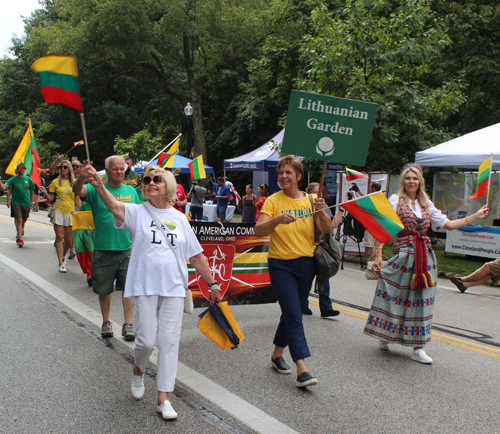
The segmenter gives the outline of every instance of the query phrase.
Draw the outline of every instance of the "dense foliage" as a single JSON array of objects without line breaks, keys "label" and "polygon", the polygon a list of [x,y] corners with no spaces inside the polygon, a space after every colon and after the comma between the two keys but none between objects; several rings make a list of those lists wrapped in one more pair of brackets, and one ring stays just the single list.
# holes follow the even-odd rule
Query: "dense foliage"
[{"label": "dense foliage", "polygon": [[[108,154],[127,151],[136,159],[148,159],[182,131],[181,154],[187,155],[187,119],[182,110],[188,101],[193,105],[191,156],[204,154],[205,161],[221,173],[223,161],[256,148],[278,132],[285,124],[290,89],[297,89],[377,103],[379,108],[365,169],[395,171],[405,162],[413,159],[416,152],[451,138],[500,121],[499,50],[497,40],[500,34],[500,7],[495,1],[358,0],[45,0],[39,9],[26,19],[26,37],[13,40],[13,57],[0,60],[0,165],[5,168],[18,145],[31,117],[44,167],[82,137],[79,113],[63,106],[49,106],[43,101],[35,73],[29,67],[39,57],[51,54],[77,56],[91,155],[98,168]],[[84,149],[76,149],[75,154],[83,159]]]}]

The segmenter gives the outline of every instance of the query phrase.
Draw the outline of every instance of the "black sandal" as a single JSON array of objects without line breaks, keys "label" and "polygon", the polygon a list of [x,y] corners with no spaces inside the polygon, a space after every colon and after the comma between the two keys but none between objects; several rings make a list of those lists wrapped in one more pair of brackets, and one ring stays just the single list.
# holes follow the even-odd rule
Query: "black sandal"
[{"label": "black sandal", "polygon": [[460,278],[458,278],[453,276],[451,277],[450,278],[451,282],[463,293],[465,292],[467,288],[464,285]]}]

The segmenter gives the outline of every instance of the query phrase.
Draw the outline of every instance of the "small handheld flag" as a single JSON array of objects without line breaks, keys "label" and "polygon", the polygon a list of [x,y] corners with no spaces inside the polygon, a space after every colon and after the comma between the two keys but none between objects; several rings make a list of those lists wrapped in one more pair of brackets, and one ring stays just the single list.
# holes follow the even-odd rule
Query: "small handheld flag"
[{"label": "small handheld flag", "polygon": [[477,185],[477,189],[474,195],[468,197],[472,199],[476,199],[484,195],[489,188],[489,184],[491,171],[491,161],[493,160],[489,157],[482,162],[478,169]]},{"label": "small handheld flag", "polygon": [[340,204],[343,208],[353,215],[370,233],[378,241],[382,243],[388,242],[402,230],[405,228],[399,217],[394,210],[383,192],[379,192],[363,196]]},{"label": "small handheld flag", "polygon": [[84,144],[84,142],[85,141],[81,140],[77,142],[74,142],[74,146],[78,146],[80,144]]},{"label": "small handheld flag", "polygon": [[346,180],[349,181],[353,181],[357,179],[362,179],[366,176],[361,173],[351,169],[350,170],[347,166],[345,171],[346,175]]},{"label": "small handheld flag", "polygon": [[188,167],[190,168],[191,176],[192,179],[196,179],[197,180],[206,178],[206,173],[204,167],[203,161],[203,157],[201,154],[200,156],[193,160],[192,162],[188,163]]}]

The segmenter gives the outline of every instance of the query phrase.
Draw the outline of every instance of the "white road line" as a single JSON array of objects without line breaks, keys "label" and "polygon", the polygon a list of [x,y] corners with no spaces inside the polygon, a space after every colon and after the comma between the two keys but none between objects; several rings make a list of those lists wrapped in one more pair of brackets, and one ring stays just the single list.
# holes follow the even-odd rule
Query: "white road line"
[{"label": "white road line", "polygon": [[[226,389],[198,372],[179,362],[177,373],[177,379],[206,399],[212,402],[256,432],[266,434],[299,434],[299,433]],[[100,328],[102,324],[102,318],[101,313],[96,311],[23,266],[5,256],[0,253],[0,262],[33,284],[38,287],[93,324]],[[152,363],[157,364],[156,350],[150,358]],[[128,347],[133,349],[133,343],[125,342]],[[113,321],[115,325],[121,323]]]}]

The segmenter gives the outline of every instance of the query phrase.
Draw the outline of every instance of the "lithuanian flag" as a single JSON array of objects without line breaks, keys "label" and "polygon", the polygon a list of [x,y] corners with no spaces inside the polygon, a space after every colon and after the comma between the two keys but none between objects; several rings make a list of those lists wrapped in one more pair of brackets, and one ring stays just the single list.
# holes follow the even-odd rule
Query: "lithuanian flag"
[{"label": "lithuanian flag", "polygon": [[38,73],[42,93],[45,100],[48,104],[61,104],[78,110],[83,114],[83,108],[81,100],[76,58],[68,56],[47,56],[39,59],[32,64],[31,68]]},{"label": "lithuanian flag", "polygon": [[197,180],[206,178],[206,173],[204,168],[203,159],[202,155],[201,155],[188,164],[191,174],[191,178]]},{"label": "lithuanian flag", "polygon": [[357,179],[362,179],[366,176],[361,173],[351,169],[350,170],[347,166],[345,171],[346,175],[346,180],[349,181],[353,181]]},{"label": "lithuanian flag", "polygon": [[16,175],[15,169],[19,164],[23,164],[26,168],[25,173],[30,176],[33,182],[38,185],[42,185],[41,174],[41,164],[39,155],[36,144],[30,119],[29,121],[29,126],[20,144],[6,170],[5,173],[13,176]]},{"label": "lithuanian flag", "polygon": [[382,243],[388,242],[402,230],[404,229],[404,226],[383,192],[376,192],[353,200],[342,203],[341,206],[355,217],[375,239]]},{"label": "lithuanian flag", "polygon": [[94,248],[94,235],[95,229],[92,211],[80,211],[73,214],[73,237],[75,249],[79,263],[84,274],[91,274],[91,259]]},{"label": "lithuanian flag", "polygon": [[489,187],[490,174],[491,170],[491,157],[489,157],[484,161],[482,162],[478,169],[477,188],[475,194],[468,197],[472,199],[477,199],[485,194]]}]

